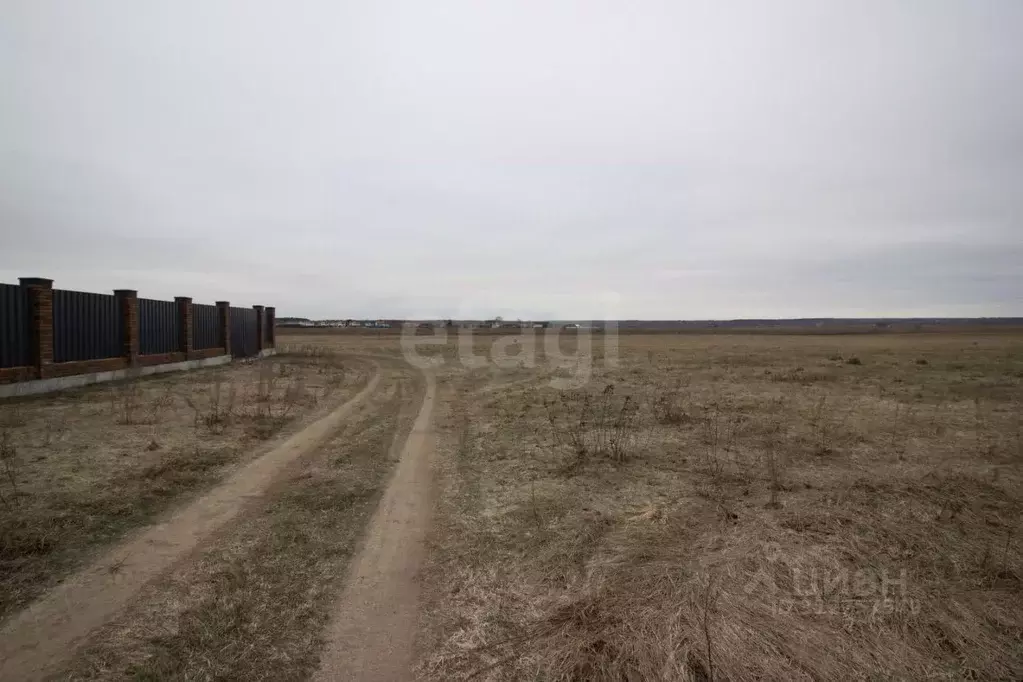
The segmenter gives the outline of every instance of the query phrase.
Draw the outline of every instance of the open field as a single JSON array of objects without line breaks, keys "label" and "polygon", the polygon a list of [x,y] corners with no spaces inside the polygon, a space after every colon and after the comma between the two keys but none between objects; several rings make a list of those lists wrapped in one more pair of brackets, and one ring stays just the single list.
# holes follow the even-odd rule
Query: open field
[{"label": "open field", "polygon": [[[549,387],[550,370],[511,370],[496,388],[488,369],[450,373],[455,398],[440,428],[441,484],[421,618],[418,675],[421,679],[569,680],[1018,679],[1023,672],[1023,568],[1021,564],[1023,336],[1011,335],[729,336],[622,336],[618,368],[603,368],[596,342],[593,379],[581,390],[561,391]],[[479,353],[492,342],[480,338]]]},{"label": "open field", "polygon": [[[269,679],[396,678],[493,680],[1014,679],[1023,674],[1023,479],[1023,334],[728,335],[622,334],[613,364],[599,335],[580,359],[580,336],[563,334],[557,356],[538,336],[534,364],[526,340],[487,333],[472,340],[479,367],[463,365],[457,338],[417,347],[419,355],[439,362],[423,370],[407,365],[395,334],[280,334],[275,359],[4,404],[3,537],[4,620],[0,620],[0,676],[21,679]],[[99,608],[92,616],[61,611],[64,598]],[[551,385],[585,377],[578,388]]]}]

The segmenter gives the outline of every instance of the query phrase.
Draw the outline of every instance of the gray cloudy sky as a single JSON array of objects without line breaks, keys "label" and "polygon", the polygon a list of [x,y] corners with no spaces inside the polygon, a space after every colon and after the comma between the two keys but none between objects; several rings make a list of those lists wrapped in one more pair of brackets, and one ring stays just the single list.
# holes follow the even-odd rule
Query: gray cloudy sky
[{"label": "gray cloudy sky", "polygon": [[0,1],[0,282],[24,275],[53,277],[59,287],[103,291],[132,286],[148,297],[277,304],[280,315],[433,317],[692,318],[839,316],[1023,315],[1023,2],[1016,0],[685,1],[529,0],[152,2]]}]

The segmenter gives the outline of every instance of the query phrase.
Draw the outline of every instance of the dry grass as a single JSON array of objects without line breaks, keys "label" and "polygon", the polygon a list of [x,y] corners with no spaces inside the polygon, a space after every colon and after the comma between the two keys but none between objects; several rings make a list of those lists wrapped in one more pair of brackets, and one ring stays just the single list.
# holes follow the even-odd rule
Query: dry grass
[{"label": "dry grass", "polygon": [[[230,467],[260,453],[258,441],[272,437],[291,422],[302,422],[318,413],[319,404],[333,404],[357,390],[368,378],[365,369],[345,368],[335,355],[286,354],[262,361],[231,364],[226,367],[128,381],[0,404],[0,618],[23,606],[98,550],[197,492],[219,481]],[[272,386],[263,381],[268,372],[276,377]]]},{"label": "dry grass", "polygon": [[387,377],[367,408],[358,412],[333,439],[271,490],[265,500],[256,501],[237,525],[228,528],[195,562],[147,589],[135,605],[94,636],[62,675],[62,679],[203,680],[306,679],[317,666],[321,631],[326,623],[362,529],[374,509],[398,445],[412,420],[409,375]]},{"label": "dry grass", "polygon": [[[444,488],[434,532],[417,672],[423,679],[584,680],[923,679],[1018,679],[1023,673],[1023,553],[1020,548],[1023,497],[1020,402],[1023,397],[1023,338],[1016,335],[966,336],[951,335],[826,337],[622,336],[619,368],[597,371],[588,390],[564,394],[548,387],[545,375],[492,392],[480,391],[479,378],[449,367],[452,379],[462,382],[454,415],[441,425]],[[578,443],[599,443],[601,423],[592,402],[612,383],[615,396],[631,396],[640,407],[628,429],[627,457],[586,445],[589,456],[580,460]],[[574,419],[551,418],[552,404]]]},{"label": "dry grass", "polygon": [[[1023,557],[1019,524],[1023,507],[1023,338],[1017,335],[722,336],[623,335],[618,368],[601,368],[599,338],[593,379],[583,390],[557,391],[548,382],[565,371],[547,367],[467,370],[456,364],[456,341],[420,350],[445,359],[437,418],[440,483],[429,564],[421,577],[424,594],[417,674],[422,679],[562,680],[943,679],[1017,679],[1023,676]],[[148,587],[135,604],[86,644],[64,676],[76,679],[302,679],[315,668],[320,633],[349,557],[391,463],[380,455],[393,443],[398,405],[416,406],[398,383],[372,397],[387,407],[366,406],[317,458],[311,458],[176,574]],[[43,500],[35,518],[97,523],[96,529],[55,524],[59,551],[42,551],[43,583],[64,571],[53,559],[68,551],[72,564],[98,543],[144,521],[136,508],[150,506],[150,516],[213,480],[276,430],[275,417],[305,418],[337,392],[355,390],[361,372],[339,364],[337,351],[399,356],[397,337],[331,337],[329,350],[298,336],[281,339],[288,368],[271,373],[248,364],[245,382],[210,375],[169,392],[161,381],[138,382],[144,390],[10,405],[2,417],[12,438],[0,441],[0,509],[5,515]],[[40,545],[38,533],[18,553],[22,568]],[[169,399],[173,420],[150,406]],[[61,517],[60,499],[74,500]],[[495,341],[483,336],[477,354]]]}]

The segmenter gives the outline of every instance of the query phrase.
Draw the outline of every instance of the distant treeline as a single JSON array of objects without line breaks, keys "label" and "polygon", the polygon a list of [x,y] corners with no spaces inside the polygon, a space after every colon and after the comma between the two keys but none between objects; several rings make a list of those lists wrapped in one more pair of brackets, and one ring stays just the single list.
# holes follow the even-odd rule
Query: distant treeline
[{"label": "distant treeline", "polygon": [[[991,317],[987,318],[816,318],[770,319],[702,320],[619,320],[615,323],[621,329],[636,329],[659,330],[720,328],[725,329],[778,328],[873,327],[881,329],[888,327],[938,326],[942,327],[955,326],[1023,326],[1023,317]],[[332,326],[342,321],[336,320],[314,320],[302,317],[276,317],[277,326]],[[576,325],[584,327],[603,327],[608,323],[600,320],[557,320],[542,322],[553,326]],[[489,324],[489,321],[469,320],[447,320],[439,323],[461,326],[468,324],[478,325]],[[380,320],[391,326],[400,326],[408,322],[437,325],[439,321],[431,320],[422,321]],[[505,320],[501,325],[506,327],[531,326],[534,322],[514,322]],[[371,320],[359,321],[348,320],[349,324],[355,322],[367,323]]]}]

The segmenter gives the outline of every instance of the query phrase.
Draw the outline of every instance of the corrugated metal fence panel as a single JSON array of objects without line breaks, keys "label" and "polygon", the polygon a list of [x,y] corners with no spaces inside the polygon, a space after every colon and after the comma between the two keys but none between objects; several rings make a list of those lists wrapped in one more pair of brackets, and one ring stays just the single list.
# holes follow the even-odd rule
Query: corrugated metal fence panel
[{"label": "corrugated metal fence panel", "polygon": [[54,362],[81,361],[117,357],[123,355],[123,335],[117,298],[111,295],[71,291],[55,289],[53,293],[53,306]]},{"label": "corrugated metal fence panel", "polygon": [[172,302],[139,298],[138,303],[139,333],[139,354],[159,354],[176,352],[180,350],[180,322],[178,314],[178,303]]},{"label": "corrugated metal fence panel", "polygon": [[220,347],[218,310],[215,305],[201,304],[193,304],[192,309],[193,341],[193,348],[199,350]]},{"label": "corrugated metal fence panel", "polygon": [[265,316],[263,329],[264,335],[264,340],[267,345],[273,340],[273,331],[275,323],[275,314],[270,311],[265,311]]},{"label": "corrugated metal fence panel", "polygon": [[231,307],[230,310],[232,355],[236,357],[250,357],[256,355],[258,349],[257,316],[255,309],[249,308]]},{"label": "corrugated metal fence panel", "polygon": [[32,363],[30,313],[27,290],[18,285],[0,284],[0,367],[11,367],[26,366]]}]

